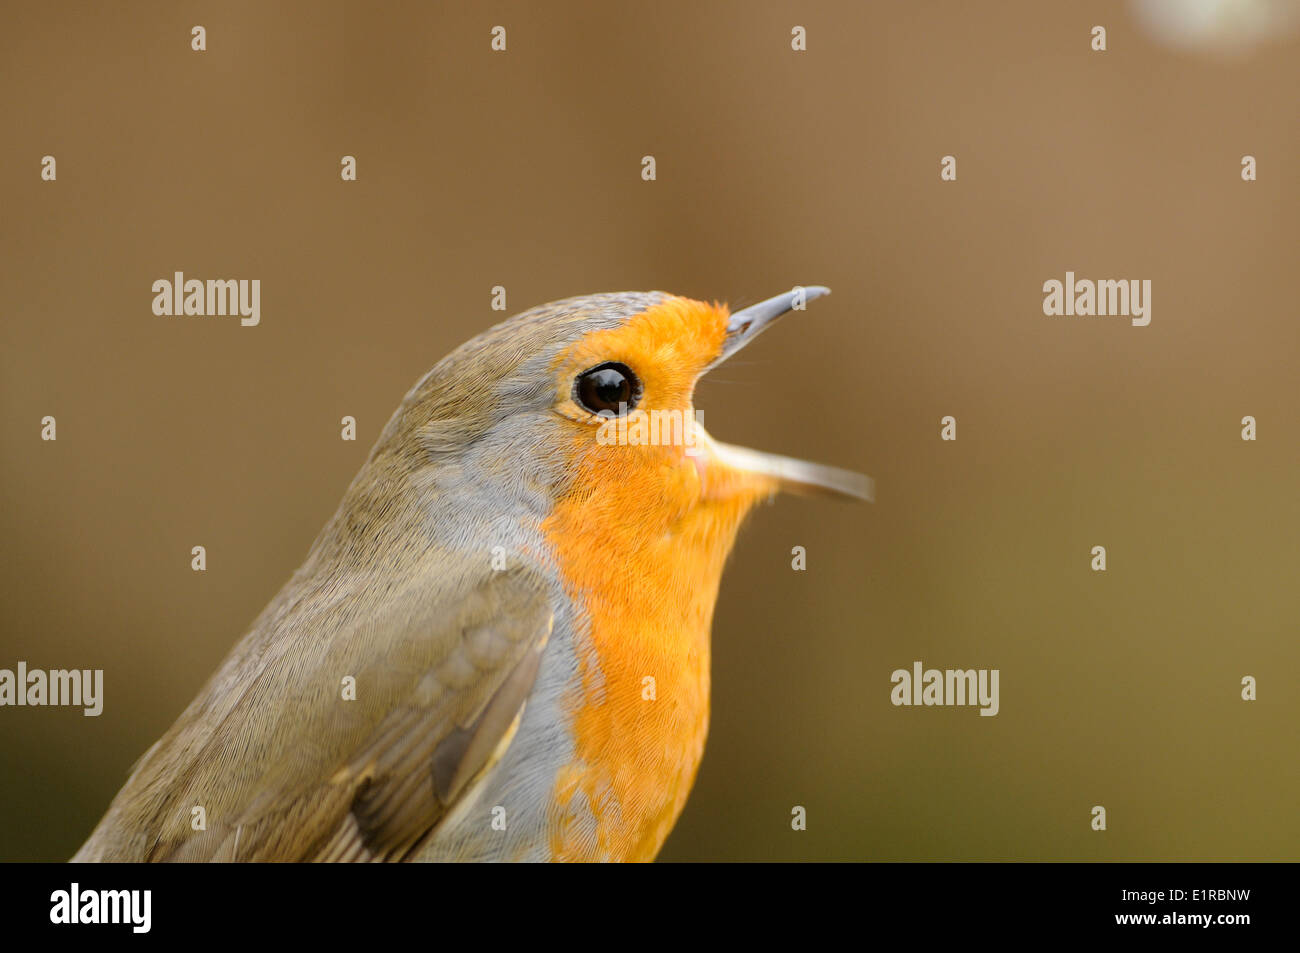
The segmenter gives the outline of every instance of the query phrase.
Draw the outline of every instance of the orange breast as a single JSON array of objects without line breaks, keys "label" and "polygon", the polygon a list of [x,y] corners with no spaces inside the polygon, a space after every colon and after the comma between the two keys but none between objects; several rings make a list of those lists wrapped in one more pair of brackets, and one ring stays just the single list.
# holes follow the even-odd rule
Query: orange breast
[{"label": "orange breast", "polygon": [[[544,527],[558,556],[571,598],[585,609],[590,622],[590,653],[578,655],[582,666],[580,694],[570,700],[577,758],[559,777],[556,798],[563,807],[582,791],[597,820],[596,845],[573,828],[556,830],[551,847],[556,860],[606,858],[617,860],[651,860],[657,854],[685,803],[703,752],[709,716],[710,627],[722,570],[741,520],[766,487],[736,487],[734,474],[702,472],[676,448],[603,448],[590,449],[580,467],[577,491],[559,504]],[[706,483],[726,481],[727,492],[716,495]]]}]

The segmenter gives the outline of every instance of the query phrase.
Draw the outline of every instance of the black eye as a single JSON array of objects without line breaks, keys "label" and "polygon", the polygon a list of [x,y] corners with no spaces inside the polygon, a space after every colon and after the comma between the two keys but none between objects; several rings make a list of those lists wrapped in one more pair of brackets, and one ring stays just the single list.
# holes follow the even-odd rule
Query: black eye
[{"label": "black eye", "polygon": [[578,376],[575,382],[575,399],[586,409],[595,414],[606,416],[617,416],[634,408],[641,397],[641,383],[629,367],[621,363],[609,362],[589,369]]}]

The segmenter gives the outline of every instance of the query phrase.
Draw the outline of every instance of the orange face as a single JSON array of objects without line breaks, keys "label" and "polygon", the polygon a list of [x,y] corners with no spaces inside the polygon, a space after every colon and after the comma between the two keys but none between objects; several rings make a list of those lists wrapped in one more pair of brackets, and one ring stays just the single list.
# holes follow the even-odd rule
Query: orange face
[{"label": "orange face", "polygon": [[[556,362],[557,412],[573,422],[573,458],[579,466],[601,470],[599,479],[578,482],[580,493],[599,488],[589,502],[641,500],[640,506],[657,506],[666,518],[705,499],[748,493],[762,496],[779,488],[773,479],[725,465],[716,455],[707,433],[694,421],[693,393],[699,377],[718,359],[727,337],[729,311],[725,305],[714,305],[679,297],[671,297],[617,327],[591,333],[562,353]],[[624,391],[630,398],[625,410],[599,402],[599,394],[584,394],[583,372],[611,365],[618,369],[610,372],[629,379]],[[650,530],[656,520],[641,525]]]},{"label": "orange face", "polygon": [[[641,404],[663,409],[690,407],[696,380],[718,355],[726,335],[729,312],[725,305],[713,305],[678,297],[670,297],[658,305],[627,320],[620,326],[588,334],[559,356],[556,369],[559,394],[571,394],[573,381],[583,370],[608,362],[619,362],[633,369],[645,387]],[[576,421],[589,424],[591,411],[580,406],[571,397],[559,403],[558,411]]]}]

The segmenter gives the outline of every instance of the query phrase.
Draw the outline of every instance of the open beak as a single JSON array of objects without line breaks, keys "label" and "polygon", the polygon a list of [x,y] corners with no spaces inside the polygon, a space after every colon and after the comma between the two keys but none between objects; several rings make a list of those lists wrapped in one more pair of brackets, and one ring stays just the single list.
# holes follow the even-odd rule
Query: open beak
[{"label": "open beak", "polygon": [[[781,490],[801,494],[874,501],[874,483],[870,477],[851,471],[726,444],[710,439],[710,447],[719,463],[738,470],[772,479]],[[804,310],[805,303],[830,293],[830,289],[822,286],[797,286],[790,291],[758,303],[731,315],[723,345],[718,356],[708,368],[715,367],[748,344],[783,315],[792,310]]]}]

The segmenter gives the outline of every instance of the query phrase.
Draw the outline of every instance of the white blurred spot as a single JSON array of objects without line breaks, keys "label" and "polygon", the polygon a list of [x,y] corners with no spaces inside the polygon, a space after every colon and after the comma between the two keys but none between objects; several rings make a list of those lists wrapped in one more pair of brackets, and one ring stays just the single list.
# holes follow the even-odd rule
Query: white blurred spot
[{"label": "white blurred spot", "polygon": [[1224,53],[1243,53],[1269,40],[1290,35],[1300,24],[1300,0],[1130,0],[1135,17],[1148,35],[1160,42],[1177,48]]}]

